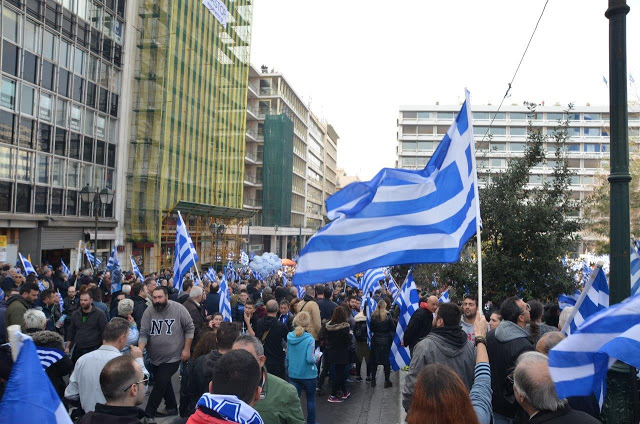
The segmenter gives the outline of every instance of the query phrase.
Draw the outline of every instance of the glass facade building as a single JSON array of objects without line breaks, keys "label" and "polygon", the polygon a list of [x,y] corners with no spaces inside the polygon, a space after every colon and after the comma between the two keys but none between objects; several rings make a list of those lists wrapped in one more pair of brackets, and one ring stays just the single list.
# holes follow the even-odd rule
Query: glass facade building
[{"label": "glass facade building", "polygon": [[[79,192],[86,184],[96,188],[115,188],[120,111],[123,47],[125,35],[125,0],[24,0],[2,1],[2,39],[0,65],[2,71],[0,95],[0,234],[8,236],[8,244],[20,244],[20,250],[29,252],[37,264],[41,259],[53,261],[60,255],[68,259],[68,253],[60,250],[69,249],[83,237],[84,228],[92,228],[92,208],[80,201]],[[114,203],[101,211],[103,225],[114,227],[114,211],[119,205]],[[66,241],[60,241],[61,233],[66,233]]]}]

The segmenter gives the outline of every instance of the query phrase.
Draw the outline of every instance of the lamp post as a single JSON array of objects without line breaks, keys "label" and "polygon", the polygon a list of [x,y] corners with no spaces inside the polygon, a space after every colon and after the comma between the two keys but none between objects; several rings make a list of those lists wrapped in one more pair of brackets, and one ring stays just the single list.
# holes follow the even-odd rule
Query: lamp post
[{"label": "lamp post", "polygon": [[114,192],[108,188],[103,188],[98,194],[98,189],[86,185],[80,192],[82,201],[89,204],[91,209],[92,207],[95,220],[95,235],[94,258],[98,258],[97,248],[98,250],[98,227],[99,217],[103,206],[109,205],[113,202]]},{"label": "lamp post", "polygon": [[214,267],[215,268],[217,273],[217,267],[216,265],[218,260],[217,255],[218,257],[218,236],[222,234],[226,231],[226,225],[224,224],[219,224],[215,222],[214,222],[210,224],[210,231],[211,233],[214,237],[215,248],[214,253],[215,251],[214,263]]}]

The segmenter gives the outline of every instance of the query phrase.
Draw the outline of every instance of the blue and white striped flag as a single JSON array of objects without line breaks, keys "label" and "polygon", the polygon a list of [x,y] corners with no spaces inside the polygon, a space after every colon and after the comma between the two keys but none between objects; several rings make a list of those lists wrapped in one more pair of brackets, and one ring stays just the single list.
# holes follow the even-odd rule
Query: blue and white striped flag
[{"label": "blue and white striped flag", "polygon": [[446,303],[450,302],[449,289],[448,287],[448,289],[441,293],[441,294],[438,301],[440,302],[438,303]]},{"label": "blue and white striped flag", "polygon": [[61,312],[65,311],[64,310],[64,306],[63,295],[61,294],[59,289],[57,289],[57,291],[59,299],[59,307]]},{"label": "blue and white striped flag", "polygon": [[578,289],[574,294],[569,295],[563,294],[558,297],[558,301],[559,307],[562,311],[563,310],[567,307],[574,307],[579,298],[581,293]]},{"label": "blue and white striped flag", "polygon": [[247,266],[249,263],[249,257],[246,252],[242,251],[241,252],[241,256],[240,261],[242,265]]},{"label": "blue and white striped flag", "polygon": [[370,269],[364,272],[361,283],[361,289],[366,297],[370,292],[372,296],[376,290],[380,290],[382,287],[378,281],[386,279],[384,273],[381,268],[373,268],[375,269]]},{"label": "blue and white striped flag", "polygon": [[298,288],[298,293],[297,297],[300,299],[303,299],[306,294],[306,291],[305,286],[301,286],[299,287]]},{"label": "blue and white striped flag", "polygon": [[140,271],[133,257],[130,257],[130,259],[132,267],[132,271],[140,280],[143,284],[145,279],[142,273]]},{"label": "blue and white striped flag", "polygon": [[466,243],[476,232],[476,220],[480,218],[476,179],[475,152],[469,96],[467,91],[466,99],[456,119],[423,170],[383,169],[371,181],[353,183],[326,199],[327,216],[333,221],[316,233],[302,250],[294,280],[295,285],[319,283],[341,279],[366,269],[409,263],[442,263],[457,262],[461,251]]},{"label": "blue and white striped flag", "polygon": [[31,273],[37,274],[35,269],[31,263],[20,253],[18,253],[21,262],[24,270],[25,272],[25,276],[27,276]]},{"label": "blue and white striped flag", "polygon": [[377,306],[376,302],[373,298],[369,296],[365,296],[364,302],[366,310],[366,314],[367,336],[367,343],[371,349],[371,345],[373,333],[371,329],[371,321],[372,313],[376,310]]},{"label": "blue and white striped flag", "polygon": [[634,295],[640,291],[640,255],[638,251],[637,240],[631,247],[630,261],[631,275],[631,295]]},{"label": "blue and white striped flag", "polygon": [[92,266],[97,268],[98,267],[102,264],[102,261],[98,258],[97,258],[85,247],[84,252],[85,250],[85,255]]},{"label": "blue and white striped flag", "polygon": [[282,276],[283,287],[286,287],[289,283],[286,273],[283,273]]},{"label": "blue and white striped flag", "polygon": [[227,282],[227,277],[223,274],[220,284],[218,293],[220,294],[219,299],[219,311],[222,315],[224,321],[231,322],[232,320],[230,299]]},{"label": "blue and white striped flag", "polygon": [[228,281],[238,281],[240,278],[239,274],[238,274],[233,265],[233,261],[228,261],[227,265],[225,269],[225,273]]},{"label": "blue and white striped flag", "polygon": [[55,348],[41,347],[37,347],[37,352],[41,365],[45,371],[48,367],[61,360],[65,355],[64,351]]},{"label": "blue and white striped flag", "polygon": [[593,271],[591,267],[587,264],[585,260],[583,258],[582,267],[582,275],[581,280],[580,282],[582,286],[586,285],[590,278]]},{"label": "blue and white striped flag", "polygon": [[174,260],[174,287],[179,291],[182,289],[183,279],[190,270],[191,268],[195,266],[198,260],[198,256],[186,226],[179,211],[178,212],[178,218],[176,228],[176,238]]},{"label": "blue and white striped flag", "polygon": [[390,353],[390,364],[393,370],[397,371],[402,368],[409,365],[411,360],[409,349],[402,346],[402,342],[406,328],[412,315],[419,307],[419,294],[412,275],[412,271],[410,270],[400,291],[400,295],[396,299],[394,303],[399,304],[399,313],[398,322]]},{"label": "blue and white striped flag", "polygon": [[115,268],[120,266],[118,257],[117,256],[117,245],[114,245],[110,254],[106,267],[109,271],[113,271]]},{"label": "blue and white striped flag", "polygon": [[218,281],[216,273],[214,269],[210,267],[206,273],[205,274],[204,278],[208,279],[211,282]]},{"label": "blue and white striped flag", "polygon": [[600,311],[589,317],[579,328],[556,346],[549,353],[549,371],[554,382],[558,397],[562,398],[595,394],[602,406],[606,391],[606,373],[616,359],[635,367],[640,368],[640,299],[640,295],[635,295],[622,302]]},{"label": "blue and white striped flag", "polygon": [[358,280],[356,276],[351,276],[344,279],[347,285],[353,288],[359,289],[360,287]]},{"label": "blue and white striped flag", "polygon": [[609,306],[609,286],[603,269],[601,267],[597,269],[597,274],[587,282],[582,293],[577,301],[569,318],[562,330],[565,334],[569,335],[575,332],[584,322],[589,317],[599,311],[605,309]]},{"label": "blue and white striped flag", "polygon": [[68,267],[61,258],[61,262],[62,272],[66,273],[69,277],[71,274],[70,269]]},{"label": "blue and white striped flag", "polygon": [[395,300],[400,292],[392,276],[390,274],[389,279],[389,280],[387,284],[387,290],[391,293],[392,297],[392,300]]},{"label": "blue and white striped flag", "polygon": [[42,280],[37,280],[37,282],[39,289],[41,292],[45,290],[46,288],[43,283]]}]

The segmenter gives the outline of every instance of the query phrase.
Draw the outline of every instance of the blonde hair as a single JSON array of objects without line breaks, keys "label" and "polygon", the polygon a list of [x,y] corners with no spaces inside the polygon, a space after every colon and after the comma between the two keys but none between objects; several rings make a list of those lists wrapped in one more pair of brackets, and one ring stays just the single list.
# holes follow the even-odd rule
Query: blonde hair
[{"label": "blonde hair", "polygon": [[294,317],[293,324],[295,327],[294,331],[296,336],[301,336],[309,325],[311,320],[309,313],[305,312],[306,311],[301,311]]},{"label": "blonde hair", "polygon": [[375,310],[372,314],[372,319],[377,319],[381,321],[385,320],[387,316],[387,304],[385,300],[381,299],[377,304],[377,308]]}]

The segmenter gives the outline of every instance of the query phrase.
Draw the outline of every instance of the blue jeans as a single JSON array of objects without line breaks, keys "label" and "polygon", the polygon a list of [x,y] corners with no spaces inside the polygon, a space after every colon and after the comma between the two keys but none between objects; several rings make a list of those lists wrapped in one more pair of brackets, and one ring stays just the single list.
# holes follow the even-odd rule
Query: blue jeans
[{"label": "blue jeans", "polygon": [[303,387],[306,395],[307,407],[307,424],[316,424],[316,394],[315,392],[317,384],[317,379],[300,379],[290,378],[290,382],[293,384],[297,391],[300,398],[302,391]]}]

